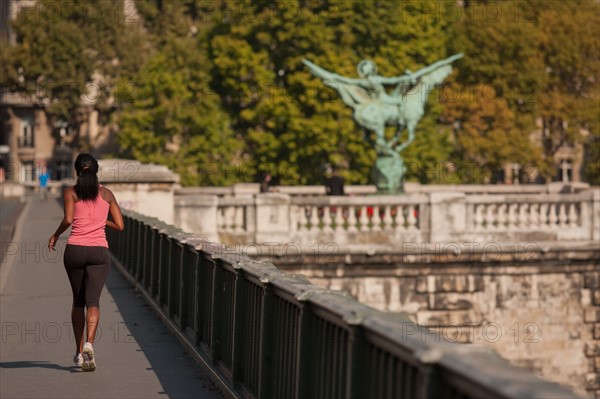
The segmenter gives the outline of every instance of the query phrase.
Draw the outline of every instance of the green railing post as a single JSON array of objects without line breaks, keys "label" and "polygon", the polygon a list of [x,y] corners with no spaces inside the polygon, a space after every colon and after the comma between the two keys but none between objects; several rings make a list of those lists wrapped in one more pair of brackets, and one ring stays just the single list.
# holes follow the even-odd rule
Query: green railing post
[{"label": "green railing post", "polygon": [[259,381],[258,398],[263,399],[272,398],[272,391],[273,383],[272,379],[273,373],[273,341],[275,325],[273,301],[274,301],[274,294],[270,285],[266,285],[262,292],[264,296],[263,301],[261,337],[260,348],[259,375]]},{"label": "green railing post", "polygon": [[138,220],[134,220],[135,232],[135,246],[133,250],[135,254],[134,271],[134,276],[137,282],[141,282],[141,276],[142,272],[140,268],[143,250],[142,227],[142,223]]},{"label": "green railing post", "polygon": [[171,239],[171,253],[168,271],[168,301],[167,299],[169,316],[175,319],[181,328],[180,302],[179,301],[182,289],[181,273],[183,261],[183,255],[184,251],[183,244],[177,239]]},{"label": "green railing post", "polygon": [[151,294],[152,290],[152,287],[151,283],[152,279],[152,262],[154,257],[153,240],[153,234],[152,229],[149,225],[145,224],[144,227],[144,244],[143,267],[144,270],[143,275],[143,285]]},{"label": "green railing post", "polygon": [[162,308],[165,309],[168,299],[168,270],[171,259],[170,255],[171,245],[171,241],[164,227],[160,232],[160,256],[158,280],[158,301]]},{"label": "green railing post", "polygon": [[211,324],[211,330],[210,355],[213,366],[216,366],[219,359],[221,340],[221,313],[223,306],[221,299],[221,292],[223,289],[223,271],[221,265],[217,262],[215,263],[212,295]]},{"label": "green railing post", "polygon": [[349,338],[349,359],[347,371],[348,375],[346,390],[347,394],[346,397],[353,399],[369,399],[369,392],[365,388],[365,381],[364,381],[367,370],[365,370],[365,341],[359,328],[355,325]]},{"label": "green railing post", "polygon": [[310,399],[311,371],[311,347],[315,340],[315,337],[311,334],[313,326],[311,325],[312,321],[312,315],[309,308],[306,305],[306,301],[302,301],[300,309],[300,320],[298,346],[299,344],[298,353],[299,355],[297,361],[297,378],[296,397],[299,399]]},{"label": "green railing post", "polygon": [[149,291],[152,298],[157,299],[158,293],[158,282],[160,259],[160,242],[159,227],[155,226],[150,228],[151,237],[151,241],[152,253],[150,265],[150,289]]},{"label": "green railing post", "polygon": [[439,378],[439,371],[434,363],[424,363],[421,367],[419,375],[418,382],[417,394],[419,399],[435,399],[443,396],[439,388],[442,386],[441,381]]},{"label": "green railing post", "polygon": [[131,238],[131,231],[129,228],[129,223],[131,219],[128,217],[124,217],[124,231],[126,231],[126,234],[120,234],[121,239],[120,252],[121,263],[125,266],[128,271],[130,271],[129,258],[129,253],[128,249]]},{"label": "green railing post", "polygon": [[[113,251],[116,258],[120,261],[122,260],[121,255],[121,249],[120,251],[121,243],[121,239],[123,238],[118,235],[116,235],[115,238],[114,242],[114,246]],[[125,218],[127,216],[124,216],[124,220]]]},{"label": "green railing post", "polygon": [[243,291],[242,283],[243,275],[239,267],[234,267],[236,272],[235,275],[234,301],[233,310],[234,314],[233,323],[233,345],[231,365],[232,376],[231,377],[234,388],[239,388],[241,369],[242,365],[240,359],[241,359],[242,351],[246,348],[242,348],[242,336],[245,332],[241,329],[245,326],[241,323],[242,317],[242,313],[245,309],[245,307],[241,300],[243,296],[242,289]]},{"label": "green railing post", "polygon": [[189,298],[194,296],[195,284],[195,267],[194,265],[195,261],[190,247],[187,241],[183,245],[182,259],[179,282],[181,288],[179,292],[179,307],[178,312],[180,316],[180,320],[181,328],[185,331],[191,325],[193,329],[193,320],[191,324],[188,319],[190,314],[189,307]]},{"label": "green railing post", "polygon": [[214,328],[213,323],[214,316],[213,314],[215,310],[214,303],[216,296],[216,282],[215,282],[217,266],[212,258],[208,253],[203,251],[199,257],[199,264],[197,270],[197,282],[198,286],[197,295],[198,306],[197,321],[198,319],[197,330],[198,335],[197,338],[198,342],[203,344],[206,348],[206,352],[211,360],[214,353],[212,348],[213,342],[213,332]]},{"label": "green railing post", "polygon": [[138,220],[138,236],[137,243],[138,241],[137,254],[137,266],[135,278],[143,287],[144,281],[144,254],[146,250],[146,234],[144,224],[141,220]]},{"label": "green railing post", "polygon": [[204,307],[211,304],[206,304],[202,305],[202,280],[201,282],[202,274],[201,268],[203,265],[202,259],[204,254],[197,252],[196,257],[194,277],[195,275],[195,281],[194,310],[194,324],[193,328],[194,332],[194,340],[197,346],[199,346],[204,335],[203,332],[205,326],[200,323],[206,323],[206,319],[204,316]]}]

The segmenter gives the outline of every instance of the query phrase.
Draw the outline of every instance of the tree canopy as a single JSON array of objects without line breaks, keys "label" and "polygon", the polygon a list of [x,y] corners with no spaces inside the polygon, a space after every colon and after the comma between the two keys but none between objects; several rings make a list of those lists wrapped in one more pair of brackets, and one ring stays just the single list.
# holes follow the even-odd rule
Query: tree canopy
[{"label": "tree canopy", "polygon": [[[134,14],[122,0],[78,1],[59,11],[54,1],[38,0],[35,12],[24,12],[12,24],[19,41],[1,52],[1,86],[30,95],[42,92],[52,101],[48,113],[76,124],[77,109],[92,84],[97,90],[94,106],[119,126],[118,138],[123,154],[143,161],[162,163],[181,174],[184,185],[216,185],[256,180],[268,171],[285,184],[317,184],[322,182],[325,163],[335,166],[348,183],[367,183],[376,154],[366,138],[371,137],[352,120],[352,112],[333,90],[311,75],[300,61],[305,58],[341,75],[356,77],[356,64],[364,58],[375,60],[382,76],[395,76],[462,51],[466,56],[453,64],[456,71],[429,99],[425,115],[417,127],[415,142],[402,153],[409,170],[407,179],[423,182],[483,182],[509,162],[535,167],[546,180],[553,176],[553,157],[562,145],[586,144],[585,177],[591,182],[600,184],[600,106],[598,78],[600,74],[600,16],[598,2],[592,0],[488,2],[459,2],[379,0],[375,1],[258,1],[148,0],[137,2]],[[438,172],[448,166],[473,169],[475,173],[450,175]],[[133,88],[121,91],[115,100],[114,92],[120,87]]]}]

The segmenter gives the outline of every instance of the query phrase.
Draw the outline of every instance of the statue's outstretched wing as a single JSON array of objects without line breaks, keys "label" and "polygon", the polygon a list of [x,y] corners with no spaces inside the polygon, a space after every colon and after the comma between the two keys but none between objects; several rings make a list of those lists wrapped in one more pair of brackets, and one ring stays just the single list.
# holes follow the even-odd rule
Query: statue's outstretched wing
[{"label": "statue's outstretched wing", "polygon": [[456,60],[463,57],[463,53],[459,53],[445,59],[438,61],[411,74],[412,79],[414,80],[414,84],[401,83],[396,86],[392,93],[393,96],[405,96],[410,95],[411,92],[415,92],[418,86],[429,85],[428,89],[430,89],[434,86],[441,83],[452,71],[451,63]]},{"label": "statue's outstretched wing", "polygon": [[444,80],[452,71],[452,67],[449,65],[444,65],[420,77],[415,85],[410,86],[407,90],[405,87],[399,88],[404,91],[394,95],[401,97],[403,118],[418,120],[423,113],[424,106],[427,100],[427,93]]},{"label": "statue's outstretched wing", "polygon": [[302,62],[308,67],[312,74],[318,77],[327,85],[336,89],[339,93],[344,103],[354,108],[359,105],[362,104],[375,101],[369,94],[368,92],[361,87],[358,80],[345,77],[329,71],[305,59]]}]

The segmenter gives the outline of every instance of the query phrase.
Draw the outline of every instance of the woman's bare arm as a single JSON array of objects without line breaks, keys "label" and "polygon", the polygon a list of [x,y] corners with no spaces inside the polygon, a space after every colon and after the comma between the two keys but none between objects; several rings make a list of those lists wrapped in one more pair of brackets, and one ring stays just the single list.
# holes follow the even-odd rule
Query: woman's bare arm
[{"label": "woman's bare arm", "polygon": [[119,206],[113,193],[109,189],[103,188],[106,190],[107,196],[109,199],[109,212],[113,220],[107,219],[106,226],[115,230],[122,231],[124,230],[124,224],[122,214]]},{"label": "woman's bare arm", "polygon": [[53,251],[56,242],[60,236],[73,222],[74,209],[75,205],[75,200],[74,193],[72,188],[66,188],[63,193],[64,211],[64,215],[63,219],[55,232],[49,239],[48,244],[48,248]]}]

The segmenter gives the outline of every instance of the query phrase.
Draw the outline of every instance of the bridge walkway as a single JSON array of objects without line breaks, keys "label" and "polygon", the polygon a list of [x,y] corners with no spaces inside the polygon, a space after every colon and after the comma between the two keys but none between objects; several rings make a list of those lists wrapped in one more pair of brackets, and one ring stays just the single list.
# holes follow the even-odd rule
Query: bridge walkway
[{"label": "bridge walkway", "polygon": [[0,398],[222,398],[221,394],[142,300],[116,270],[112,269],[101,297],[101,313],[98,339],[94,346],[98,368],[94,373],[82,373],[72,362],[75,346],[70,319],[71,294],[62,259],[68,233],[64,233],[57,246],[57,251],[50,253],[46,247],[48,238],[57,227],[62,217],[62,206],[54,199],[30,198],[21,215],[11,242],[3,243],[0,288]]}]

